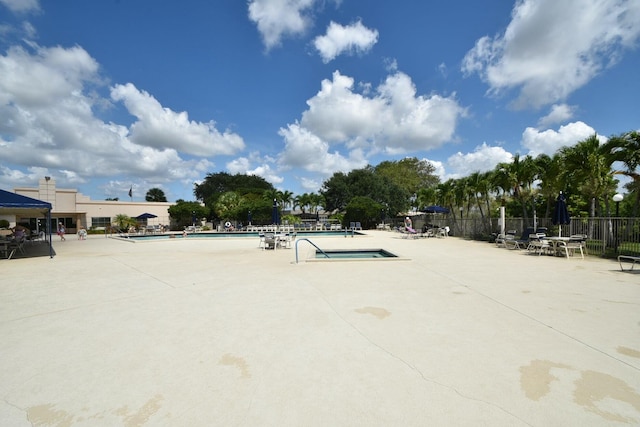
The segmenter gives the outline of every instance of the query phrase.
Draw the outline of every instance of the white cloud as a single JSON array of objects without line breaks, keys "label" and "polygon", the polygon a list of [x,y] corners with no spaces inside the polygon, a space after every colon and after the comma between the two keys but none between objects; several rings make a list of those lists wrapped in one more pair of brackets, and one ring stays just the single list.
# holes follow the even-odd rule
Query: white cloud
[{"label": "white cloud", "polygon": [[367,162],[363,157],[361,150],[352,150],[350,157],[346,158],[337,152],[329,153],[329,144],[307,129],[297,123],[280,129],[279,134],[284,138],[285,148],[281,154],[279,160],[279,164],[284,168],[298,167],[311,172],[317,172],[327,176],[337,171],[348,171],[366,166]]},{"label": "white cloud", "polygon": [[303,189],[308,192],[318,192],[322,185],[322,184],[323,183],[318,180],[312,178],[306,177],[301,177],[300,179],[299,177],[300,184]]},{"label": "white cloud", "polygon": [[347,26],[343,26],[332,21],[329,25],[325,35],[316,37],[313,44],[320,54],[324,63],[327,63],[344,53],[364,53],[369,51],[378,40],[378,31],[366,28],[360,21]]},{"label": "white cloud", "polygon": [[388,76],[371,97],[354,92],[354,79],[335,71],[332,81],[324,80],[320,92],[308,101],[309,109],[302,114],[301,125],[319,138],[328,143],[341,143],[350,148],[363,148],[373,152],[382,150],[393,154],[432,149],[440,146],[453,138],[457,120],[466,113],[453,97],[444,98],[438,95],[425,96],[417,95],[415,85],[406,74],[399,72]]},{"label": "white cloud", "polygon": [[236,134],[227,131],[220,133],[215,127],[215,122],[205,123],[190,121],[187,112],[176,112],[164,107],[152,96],[146,92],[138,90],[133,84],[129,83],[125,85],[116,85],[111,90],[111,98],[116,101],[123,101],[129,112],[139,120],[130,126],[130,139],[137,144],[160,149],[172,148],[185,153],[202,156],[227,155],[236,153],[244,148],[244,143],[241,137]]},{"label": "white cloud", "polygon": [[[160,129],[168,135],[185,134],[175,138],[173,145],[155,146],[141,145],[129,137],[129,128],[115,123],[106,123],[94,115],[95,106],[110,102],[96,95],[95,90],[102,82],[99,72],[99,64],[81,47],[64,48],[60,47],[47,48],[31,45],[32,50],[14,47],[0,57],[0,161],[4,166],[0,171],[0,185],[10,188],[32,182],[45,175],[53,176],[61,186],[82,183],[91,178],[121,175],[157,182],[191,180],[203,174],[213,166],[209,160],[200,158],[186,159],[179,154],[183,143],[190,151],[227,152],[242,145],[242,140],[237,135],[217,132],[212,125],[190,122],[185,113],[175,113],[161,107],[150,95],[141,93],[126,85],[120,88],[128,88],[127,98],[135,107],[148,108],[141,116],[145,118],[143,131],[156,132]],[[216,148],[223,144],[231,144],[231,148]]]},{"label": "white cloud", "polygon": [[312,23],[308,13],[316,0],[250,0],[248,4],[249,15],[249,19],[256,24],[267,50],[279,45],[283,37],[290,36],[300,35],[305,33]]},{"label": "white cloud", "polygon": [[[279,133],[283,138],[285,146],[278,159],[278,165],[283,170],[298,168],[327,177],[338,171],[346,172],[367,166],[369,157],[381,152],[400,153],[420,151],[438,147],[453,138],[457,119],[466,113],[453,97],[445,98],[437,95],[425,96],[417,95],[415,87],[408,76],[396,71],[374,90],[364,83],[365,93],[354,93],[354,79],[335,71],[332,80],[324,80],[318,93],[306,102],[310,108],[303,112],[301,121],[280,129]],[[301,185],[315,186],[315,178],[299,177]]]},{"label": "white cloud", "polygon": [[28,107],[37,107],[49,105],[57,100],[71,95],[78,90],[82,90],[85,85],[98,80],[98,64],[84,49],[77,47],[66,49],[60,47],[44,48],[36,46],[33,53],[19,47],[10,48],[5,56],[0,56],[0,75],[4,76],[0,80],[0,105],[5,105],[13,102]]},{"label": "white cloud", "polygon": [[491,93],[496,94],[509,89],[518,88],[519,94],[514,106],[518,108],[538,107],[565,99],[568,95],[583,86],[606,67],[615,63],[624,50],[634,47],[640,36],[640,2],[633,0],[518,0],[513,10],[511,21],[504,33],[491,38],[486,36],[478,40],[475,46],[465,55],[462,68],[465,73],[478,73],[489,84]]},{"label": "white cloud", "polygon": [[551,108],[550,112],[539,120],[538,124],[538,128],[547,127],[554,124],[563,123],[567,121],[573,117],[574,112],[576,108],[574,106],[570,106],[566,104],[554,104]]},{"label": "white cloud", "polygon": [[446,171],[444,163],[439,161],[431,160],[424,158],[423,160],[427,161],[433,165],[434,169],[434,174],[439,177],[441,181],[446,181]]},{"label": "white cloud", "polygon": [[0,4],[2,4],[10,10],[15,13],[19,13],[36,12],[40,10],[39,0],[0,0]]},{"label": "white cloud", "polygon": [[[550,129],[543,131],[530,127],[526,128],[522,136],[521,145],[529,150],[529,154],[535,157],[540,154],[554,155],[562,146],[572,146],[579,142],[597,133],[593,128],[582,122],[578,121],[560,127],[558,131]],[[606,137],[598,136],[602,142],[606,141]]]},{"label": "white cloud", "polygon": [[448,158],[447,163],[452,171],[448,174],[448,178],[458,178],[467,176],[477,171],[484,172],[492,170],[498,163],[511,162],[514,156],[503,148],[498,146],[490,146],[484,143],[480,146],[476,147],[474,151],[466,154],[459,152]]},{"label": "white cloud", "polygon": [[[273,184],[278,184],[284,182],[284,178],[275,171],[269,163],[273,163],[273,159],[269,158],[270,157],[260,158],[256,153],[252,153],[251,158],[243,157],[238,158],[231,161],[225,165],[230,174],[239,174],[254,175],[262,177],[267,181]],[[261,163],[256,166],[252,166],[254,162]]]}]

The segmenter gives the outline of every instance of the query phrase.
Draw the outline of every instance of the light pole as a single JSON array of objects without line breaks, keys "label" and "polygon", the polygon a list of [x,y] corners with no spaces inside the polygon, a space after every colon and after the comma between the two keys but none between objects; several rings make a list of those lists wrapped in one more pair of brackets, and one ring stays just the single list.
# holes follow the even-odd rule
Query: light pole
[{"label": "light pole", "polygon": [[618,249],[619,239],[618,235],[619,225],[620,220],[619,217],[619,205],[620,203],[623,199],[623,195],[619,193],[618,193],[613,196],[613,200],[616,204],[615,223],[614,231],[615,233],[615,252],[618,253]]}]

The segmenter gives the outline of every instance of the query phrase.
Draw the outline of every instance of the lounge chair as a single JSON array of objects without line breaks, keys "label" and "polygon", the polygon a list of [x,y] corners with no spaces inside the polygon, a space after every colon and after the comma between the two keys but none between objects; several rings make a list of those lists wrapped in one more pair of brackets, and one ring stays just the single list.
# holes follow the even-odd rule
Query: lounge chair
[{"label": "lounge chair", "polygon": [[519,250],[528,248],[529,243],[529,239],[516,239],[514,234],[506,234],[503,242],[505,248],[513,250],[517,249]]},{"label": "lounge chair", "polygon": [[410,227],[406,227],[406,225],[404,230],[405,234],[405,238],[414,238],[418,237],[418,234],[416,230]]}]

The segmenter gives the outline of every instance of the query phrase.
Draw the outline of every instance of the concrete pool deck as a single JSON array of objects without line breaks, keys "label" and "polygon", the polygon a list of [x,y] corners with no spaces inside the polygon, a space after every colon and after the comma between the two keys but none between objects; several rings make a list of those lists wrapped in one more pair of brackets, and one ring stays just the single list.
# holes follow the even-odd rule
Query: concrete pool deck
[{"label": "concrete pool deck", "polygon": [[[179,239],[135,243],[95,236],[80,242],[70,235],[65,243],[53,238],[57,256],[0,260],[0,396],[0,426],[601,426],[640,425],[640,274],[621,272],[617,261],[588,257],[584,260],[531,255],[455,238],[403,240],[398,232],[368,231],[366,236],[311,239],[323,249],[383,248],[410,260],[396,262],[295,263],[295,249],[265,251],[258,249],[258,239]],[[299,242],[301,259],[312,247],[305,242]]]}]

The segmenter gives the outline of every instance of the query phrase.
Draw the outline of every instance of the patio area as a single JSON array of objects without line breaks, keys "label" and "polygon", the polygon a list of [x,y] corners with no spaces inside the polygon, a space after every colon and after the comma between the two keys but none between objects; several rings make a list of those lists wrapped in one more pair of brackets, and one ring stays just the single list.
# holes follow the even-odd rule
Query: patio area
[{"label": "patio area", "polygon": [[[457,239],[402,239],[400,233],[366,230],[367,236],[311,238],[322,249],[382,248],[409,260],[390,262],[295,263],[295,248],[267,252],[258,248],[258,239],[175,239],[136,243],[92,235],[84,242],[70,235],[65,243],[53,239],[56,256],[0,260],[0,336],[2,340],[0,424],[15,426],[230,426],[336,425],[385,426],[463,425],[484,426],[615,426],[640,424],[640,274],[621,272],[617,261],[587,256],[584,260],[529,255],[524,251],[510,251],[491,244]],[[299,241],[299,257],[304,260],[315,248]]]}]

